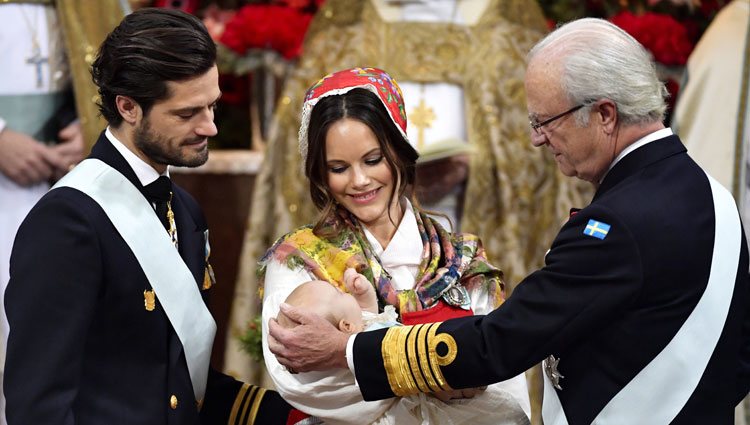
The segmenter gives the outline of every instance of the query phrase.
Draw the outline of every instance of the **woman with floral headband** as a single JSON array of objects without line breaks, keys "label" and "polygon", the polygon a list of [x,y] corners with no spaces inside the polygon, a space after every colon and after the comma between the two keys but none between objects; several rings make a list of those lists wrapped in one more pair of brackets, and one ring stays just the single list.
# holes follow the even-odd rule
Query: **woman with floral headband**
[{"label": "woman with floral headband", "polygon": [[[303,107],[299,141],[312,199],[321,214],[317,223],[302,227],[280,238],[261,259],[259,274],[263,290],[263,350],[268,371],[281,395],[299,409],[323,420],[326,424],[365,423],[422,423],[435,415],[419,412],[419,404],[454,412],[441,417],[460,417],[461,409],[485,410],[482,420],[489,424],[528,424],[529,404],[525,378],[520,376],[479,391],[447,393],[426,378],[423,384],[435,389],[437,398],[415,399],[409,398],[364,402],[351,372],[347,370],[293,374],[283,368],[268,349],[267,322],[279,314],[279,306],[296,286],[311,280],[323,280],[345,291],[344,271],[351,267],[366,277],[376,290],[381,312],[385,305],[394,305],[404,324],[428,323],[467,315],[488,313],[503,302],[502,272],[487,262],[481,243],[475,235],[448,232],[435,220],[420,210],[409,196],[415,184],[415,166],[418,155],[406,138],[406,117],[401,92],[395,81],[384,71],[373,68],[353,68],[326,76],[308,90]],[[469,407],[460,397],[477,395]]]}]

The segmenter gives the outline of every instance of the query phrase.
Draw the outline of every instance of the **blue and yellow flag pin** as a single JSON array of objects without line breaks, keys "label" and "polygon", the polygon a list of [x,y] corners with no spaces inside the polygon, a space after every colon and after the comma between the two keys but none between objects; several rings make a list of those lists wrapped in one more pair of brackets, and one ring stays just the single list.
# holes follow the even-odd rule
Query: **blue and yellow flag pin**
[{"label": "blue and yellow flag pin", "polygon": [[610,229],[611,225],[596,220],[590,219],[587,224],[583,232],[586,235],[594,237],[603,240],[607,235]]}]

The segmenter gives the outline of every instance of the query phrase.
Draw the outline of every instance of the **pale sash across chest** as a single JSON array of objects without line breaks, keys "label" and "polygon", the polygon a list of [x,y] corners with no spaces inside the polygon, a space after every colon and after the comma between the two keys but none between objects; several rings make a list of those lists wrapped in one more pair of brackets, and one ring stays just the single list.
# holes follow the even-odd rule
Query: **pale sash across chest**
[{"label": "pale sash across chest", "polygon": [[132,183],[120,173],[100,160],[87,158],[52,188],[70,187],[85,193],[99,204],[134,254],[160,302],[183,347],[196,400],[201,400],[205,393],[211,350],[216,329],[216,325],[202,298],[194,277],[172,243],[150,204]]},{"label": "pale sash across chest", "polygon": [[[714,202],[716,227],[714,237],[714,249],[708,282],[704,293],[693,311],[667,346],[623,388],[609,402],[595,418],[591,425],[639,424],[646,425],[661,425],[670,423],[680,412],[696,388],[714,351],[725,324],[733,294],[738,268],[741,243],[741,229],[739,216],[732,195],[712,177],[708,176]],[[548,425],[568,425],[567,419],[558,396],[549,379],[545,374],[543,414],[544,423]]]}]

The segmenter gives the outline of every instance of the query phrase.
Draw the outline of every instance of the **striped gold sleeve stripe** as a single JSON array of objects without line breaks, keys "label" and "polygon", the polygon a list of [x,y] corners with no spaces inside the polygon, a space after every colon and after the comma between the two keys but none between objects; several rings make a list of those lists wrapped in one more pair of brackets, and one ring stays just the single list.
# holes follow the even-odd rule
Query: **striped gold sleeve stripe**
[{"label": "striped gold sleeve stripe", "polygon": [[[409,368],[415,380],[419,392],[430,392],[433,390],[427,386],[420,369],[419,362],[421,356],[411,355],[407,356]],[[407,341],[407,353],[420,353],[421,351],[417,349],[417,338],[424,326],[417,326],[408,334]]]},{"label": "striped gold sleeve stripe", "polygon": [[443,388],[436,379],[429,361],[426,337],[429,331],[439,325],[439,323],[421,327],[420,329],[418,338],[419,344],[418,351],[421,370],[425,376],[431,392],[435,392],[450,389],[448,388]]},{"label": "striped gold sleeve stripe", "polygon": [[253,401],[251,409],[250,414],[245,423],[246,425],[250,425],[254,424],[258,413],[259,408],[265,394],[266,390],[265,388],[259,388],[259,389]]},{"label": "striped gold sleeve stripe", "polygon": [[249,387],[249,384],[244,384],[239,390],[232,407],[229,418],[228,425],[235,425],[236,421],[237,415],[243,403]]},{"label": "striped gold sleeve stripe", "polygon": [[[440,368],[451,364],[457,355],[457,346],[454,339],[446,333],[435,334],[441,323],[433,323],[411,326],[398,326],[389,328],[382,342],[381,351],[389,384],[394,394],[398,396],[405,396],[415,394],[419,392],[432,392],[451,389],[444,377]],[[444,356],[438,353],[439,344],[444,344],[446,348]]]},{"label": "striped gold sleeve stripe", "polygon": [[256,418],[263,398],[265,394],[266,390],[263,388],[248,384],[244,384],[238,392],[229,417],[228,425],[250,425],[254,424]]}]

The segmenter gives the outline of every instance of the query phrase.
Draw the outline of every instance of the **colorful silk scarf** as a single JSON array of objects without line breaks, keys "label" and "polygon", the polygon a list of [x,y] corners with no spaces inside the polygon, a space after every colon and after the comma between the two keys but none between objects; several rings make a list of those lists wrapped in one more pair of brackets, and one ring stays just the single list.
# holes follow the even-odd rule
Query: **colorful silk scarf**
[{"label": "colorful silk scarf", "polygon": [[347,268],[354,268],[368,279],[375,287],[379,295],[380,311],[387,304],[392,305],[401,313],[425,310],[432,306],[454,285],[461,285],[470,291],[483,286],[498,307],[504,299],[504,285],[501,271],[487,262],[481,242],[475,235],[458,233],[450,234],[435,220],[415,208],[414,211],[424,248],[414,289],[398,291],[393,287],[389,273],[383,268],[378,257],[373,251],[356,218],[346,210],[340,208],[326,221],[321,233],[336,235],[331,237],[314,235],[311,225],[302,227],[280,238],[267,252],[259,263],[258,275],[260,287],[262,291],[266,268],[270,260],[275,260],[294,270],[303,268],[317,279],[324,280],[346,291],[342,276]]}]

